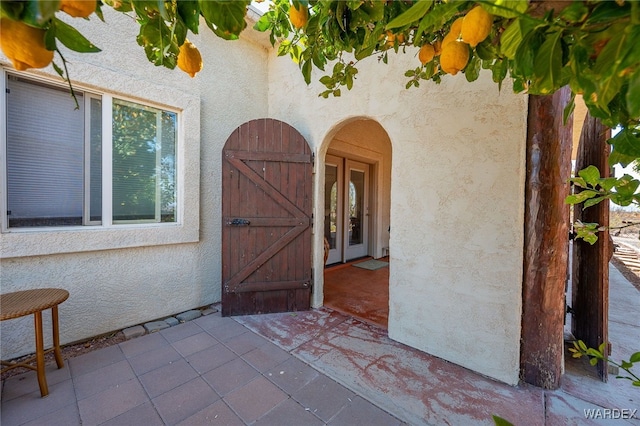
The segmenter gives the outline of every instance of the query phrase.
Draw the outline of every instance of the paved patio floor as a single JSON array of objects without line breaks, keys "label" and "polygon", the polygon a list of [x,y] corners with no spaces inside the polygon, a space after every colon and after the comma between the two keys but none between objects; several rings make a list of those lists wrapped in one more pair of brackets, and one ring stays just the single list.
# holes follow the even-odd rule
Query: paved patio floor
[{"label": "paved patio floor", "polygon": [[[514,387],[502,384],[388,339],[385,330],[327,309],[306,312],[223,318],[218,314],[208,315],[180,325],[67,360],[63,369],[48,368],[49,397],[40,399],[35,371],[7,379],[2,385],[1,422],[3,426],[24,425],[249,425],[360,425],[439,424],[460,425],[493,424],[491,414],[499,415],[518,425],[584,425],[593,424],[640,425],[640,411],[632,418],[616,420],[586,419],[584,409],[607,416],[604,409],[631,410],[640,408],[640,389],[634,388],[626,381],[613,378],[607,383],[601,383],[581,360],[568,362],[561,390],[547,391],[524,385]],[[615,359],[629,356],[640,341],[640,294],[616,269],[611,268],[610,333]]]}]

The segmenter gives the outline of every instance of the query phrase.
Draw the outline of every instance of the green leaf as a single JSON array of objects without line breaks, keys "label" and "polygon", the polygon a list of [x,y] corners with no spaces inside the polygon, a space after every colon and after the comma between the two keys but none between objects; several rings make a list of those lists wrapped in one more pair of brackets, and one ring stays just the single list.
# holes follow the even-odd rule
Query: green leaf
[{"label": "green leaf", "polygon": [[588,348],[587,350],[587,354],[588,356],[595,357],[599,359],[603,358],[603,354],[600,353],[600,352],[593,348]]},{"label": "green leaf", "polygon": [[412,23],[422,18],[429,10],[433,4],[433,0],[422,0],[417,2],[416,2],[408,9],[404,12],[397,16],[388,23],[386,27],[387,29],[391,29],[403,27]]},{"label": "green leaf", "polygon": [[44,43],[47,50],[55,51],[57,49],[56,38],[56,29],[55,25],[50,25],[48,29],[46,31],[44,37]]},{"label": "green leaf", "polygon": [[514,426],[513,424],[503,418],[496,415],[493,415],[493,420],[496,426]]},{"label": "green leaf", "polygon": [[312,61],[308,60],[303,63],[301,70],[306,84],[309,85],[311,81]]},{"label": "green leaf", "polygon": [[[59,0],[29,0],[24,2],[24,7],[21,12],[20,16],[20,20],[31,26],[42,27],[51,19],[59,8]],[[1,2],[5,4],[4,0]]]},{"label": "green leaf", "polygon": [[55,17],[52,23],[55,27],[55,37],[64,45],[71,50],[82,53],[97,52],[102,51],[86,38],[75,28]]},{"label": "green leaf", "polygon": [[329,88],[333,87],[335,84],[335,80],[331,77],[327,75],[325,75],[319,79],[320,83],[321,83]]},{"label": "green leaf", "polygon": [[608,178],[604,178],[600,180],[599,184],[603,189],[605,191],[609,191],[614,187],[618,180],[618,179],[614,177],[610,177]]},{"label": "green leaf", "polygon": [[472,82],[478,79],[480,74],[481,66],[481,59],[477,55],[473,55],[465,69],[464,73],[466,78],[468,82]]},{"label": "green leaf", "polygon": [[213,30],[215,34],[225,39],[237,39],[241,31],[246,27],[245,17],[247,5],[251,2],[247,0],[199,0],[200,11],[208,25]]},{"label": "green leaf", "polygon": [[629,1],[621,7],[617,2],[611,1],[603,1],[596,5],[586,22],[587,25],[599,24],[611,22],[629,16],[630,11],[629,8]]},{"label": "green leaf", "polygon": [[619,93],[624,81],[623,77],[620,72],[623,59],[636,43],[636,40],[632,40],[624,25],[616,25],[616,30],[613,37],[608,42],[599,54],[593,69],[597,83],[596,88],[597,97],[596,102],[602,108],[607,110],[609,102]]},{"label": "green leaf", "polygon": [[573,183],[576,186],[582,188],[587,188],[586,182],[582,178],[578,177],[574,178],[569,179],[569,181]]},{"label": "green leaf", "polygon": [[527,11],[529,4],[527,0],[490,0],[490,1],[481,3],[483,8],[493,15],[509,18],[517,17],[523,14]]},{"label": "green leaf", "polygon": [[536,89],[538,93],[544,94],[548,94],[553,92],[560,87],[561,80],[562,58],[562,48],[561,44],[562,32],[558,31],[549,35],[543,43],[535,57],[534,64],[534,70]]},{"label": "green leaf", "polygon": [[624,129],[614,137],[608,141],[614,147],[609,160],[611,166],[619,162],[624,166],[628,165],[637,158],[640,158],[640,138],[634,134],[632,130],[628,129]]},{"label": "green leaf", "polygon": [[[598,359],[596,358],[591,358],[589,362],[591,366],[595,366],[598,362]],[[586,239],[584,240],[588,242]]]},{"label": "green leaf", "polygon": [[632,368],[633,367],[633,363],[628,362],[623,360],[620,365],[621,367],[622,368],[627,370]]},{"label": "green leaf", "polygon": [[326,58],[323,53],[321,49],[314,49],[312,53],[312,59],[313,63],[319,70],[324,71],[324,68],[327,62]]},{"label": "green leaf", "polygon": [[575,109],[575,93],[571,92],[571,98],[569,102],[563,111],[563,124],[566,125],[569,118],[573,113]]},{"label": "green leaf", "polygon": [[633,196],[640,185],[640,181],[632,178],[632,176],[625,174],[623,177],[618,179],[618,183],[615,187],[616,193],[623,197],[629,197]]},{"label": "green leaf", "polygon": [[626,105],[629,115],[635,117],[640,117],[640,66],[631,76],[630,74],[629,79],[628,78],[629,83],[626,95]]},{"label": "green leaf", "polygon": [[0,1],[0,16],[6,16],[13,20],[20,20],[21,15],[25,8],[26,2],[6,1]]},{"label": "green leaf", "polygon": [[64,79],[65,79],[64,72],[64,70],[58,65],[54,62],[52,62],[52,65],[57,74]]},{"label": "green leaf", "polygon": [[373,54],[379,41],[380,37],[383,33],[384,27],[382,23],[379,23],[373,30],[365,29],[365,35],[360,49],[355,52],[355,59],[360,60]]},{"label": "green leaf", "polygon": [[573,2],[571,5],[563,9],[559,17],[561,19],[570,23],[576,23],[581,22],[586,19],[589,13],[589,9],[584,3],[580,2]]},{"label": "green leaf", "polygon": [[495,47],[488,38],[476,46],[475,52],[480,59],[485,60],[493,60],[497,58],[496,50]]},{"label": "green leaf", "polygon": [[593,187],[597,185],[600,178],[600,173],[597,167],[591,165],[586,168],[579,171],[578,175],[583,178],[585,182]]},{"label": "green leaf", "polygon": [[585,201],[598,195],[598,192],[593,190],[584,190],[576,194],[570,195],[565,198],[565,203],[573,205],[581,203]]},{"label": "green leaf", "polygon": [[518,48],[526,35],[530,33],[535,27],[535,22],[529,19],[515,19],[506,29],[502,34],[500,38],[500,43],[501,53],[509,59],[513,59],[515,56]]},{"label": "green leaf", "polygon": [[598,350],[601,354],[603,354],[605,353],[606,345],[607,345],[606,342],[604,342],[599,345]]},{"label": "green leaf", "polygon": [[102,2],[108,5],[116,10],[120,12],[124,12],[124,13],[132,11],[132,6],[130,1],[108,0],[102,0]]},{"label": "green leaf", "polygon": [[499,90],[501,87],[501,83],[506,77],[508,70],[508,60],[497,59],[492,66],[491,71],[492,69],[492,77],[494,82],[499,83]]},{"label": "green leaf", "polygon": [[199,6],[197,0],[181,0],[177,2],[177,12],[180,17],[188,29],[194,34],[198,34],[199,27],[200,11]]},{"label": "green leaf", "polygon": [[272,21],[274,14],[275,16],[275,11],[268,11],[261,16],[259,20],[255,23],[253,28],[258,31],[263,32],[264,32],[271,28],[271,19]]},{"label": "green leaf", "polygon": [[376,21],[384,19],[385,6],[385,2],[373,1],[368,2],[364,2],[360,9],[366,11],[370,16],[372,21]]},{"label": "green leaf", "polygon": [[463,2],[454,1],[447,3],[440,3],[427,14],[421,20],[415,35],[416,38],[420,37],[425,32],[432,32],[441,29],[445,23],[446,23],[457,14],[460,6],[465,4]]},{"label": "green leaf", "polygon": [[635,352],[637,353],[632,354],[629,361],[633,363],[637,363],[640,362],[640,352]]},{"label": "green leaf", "polygon": [[583,209],[585,209],[594,205],[596,205],[600,203],[602,201],[606,199],[606,197],[601,197],[603,196],[599,197],[596,197],[585,201],[583,205]]},{"label": "green leaf", "polygon": [[139,45],[143,46],[148,60],[157,66],[164,66],[170,69],[175,68],[177,61],[177,55],[180,49],[172,36],[172,30],[168,27],[159,15],[141,24],[137,41]]},{"label": "green leaf", "polygon": [[159,14],[164,20],[169,20],[165,6],[164,1],[160,0],[130,0],[137,15],[143,22],[147,20],[155,18]]},{"label": "green leaf", "polygon": [[527,80],[531,80],[534,74],[534,57],[543,41],[543,29],[539,29],[529,32],[523,39],[517,49],[514,61],[514,70],[517,75],[526,79]]}]

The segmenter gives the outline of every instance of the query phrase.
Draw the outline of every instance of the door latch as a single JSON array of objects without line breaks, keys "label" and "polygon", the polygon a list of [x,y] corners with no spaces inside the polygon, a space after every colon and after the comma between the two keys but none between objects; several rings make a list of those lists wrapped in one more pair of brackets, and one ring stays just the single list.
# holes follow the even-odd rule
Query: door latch
[{"label": "door latch", "polygon": [[246,219],[236,218],[235,218],[230,221],[227,222],[227,225],[234,226],[246,226],[250,225],[250,221]]}]

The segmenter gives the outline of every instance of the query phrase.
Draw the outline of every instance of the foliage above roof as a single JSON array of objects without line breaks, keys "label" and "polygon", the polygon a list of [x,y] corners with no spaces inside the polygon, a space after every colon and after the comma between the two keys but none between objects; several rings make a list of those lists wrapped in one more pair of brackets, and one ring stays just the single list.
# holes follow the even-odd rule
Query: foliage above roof
[{"label": "foliage above roof", "polygon": [[[500,88],[507,78],[515,92],[549,94],[568,84],[573,93],[583,95],[590,113],[612,127],[621,126],[622,130],[611,142],[615,147],[611,162],[629,163],[640,156],[640,42],[640,2],[620,0],[556,1],[501,0],[471,1],[423,0],[392,1],[356,0],[273,0],[269,9],[255,24],[255,29],[268,32],[278,55],[289,55],[297,63],[306,82],[310,83],[313,68],[327,72],[319,81],[326,87],[321,96],[340,96],[342,87],[351,89],[355,83],[359,61],[372,56],[386,64],[390,53],[422,53],[416,60],[416,68],[406,71],[406,88],[417,87],[426,79],[439,83],[446,74],[461,72],[469,82],[476,80],[482,69],[488,70]],[[53,63],[60,76],[67,77],[66,64],[58,43],[78,52],[96,52],[100,49],[57,15],[61,13],[86,18],[94,14],[103,21],[102,8],[106,6],[134,17],[140,28],[136,40],[151,63],[172,69],[179,65],[178,56],[189,32],[198,34],[202,22],[220,38],[235,40],[247,26],[245,18],[250,0],[155,0],[45,0],[3,1],[0,5],[2,19],[0,45],[18,70],[46,66],[52,60],[49,51],[57,51],[63,64]],[[199,54],[194,45],[189,51],[197,58]],[[193,68],[185,71],[194,76]]]},{"label": "foliage above roof", "polygon": [[[305,81],[310,83],[313,68],[327,72],[320,80],[325,87],[321,97],[340,96],[342,88],[352,89],[360,60],[373,56],[386,63],[391,52],[416,54],[417,49],[429,44],[434,52],[416,59],[416,67],[406,72],[406,87],[417,87],[425,80],[439,82],[448,73],[461,72],[469,82],[476,80],[482,69],[489,70],[494,81],[501,87],[507,78],[515,91],[533,94],[549,94],[568,84],[574,94],[582,94],[590,112],[611,127],[621,125],[623,129],[612,142],[617,146],[612,159],[626,163],[640,156],[640,136],[636,130],[640,117],[640,26],[640,2],[620,0],[560,1],[494,0],[480,1],[417,0],[413,1],[313,0],[275,0],[255,26],[256,30],[269,32],[278,55],[290,55],[299,66]],[[29,54],[21,61],[21,50],[34,50],[42,40],[13,39],[4,20],[16,21],[42,32],[29,32],[33,37],[42,37],[47,50],[58,52],[63,65],[54,62],[55,69],[65,78],[64,59],[57,43],[77,52],[96,52],[100,49],[56,15],[64,13],[77,17],[87,17],[93,13],[103,21],[102,8],[106,6],[134,17],[139,26],[137,40],[151,63],[173,69],[178,63],[178,55],[189,31],[198,34],[202,22],[220,38],[235,40],[246,27],[247,0],[226,1],[222,0],[105,0],[101,2],[58,0],[4,1],[0,2],[3,21],[2,48],[19,69],[29,68]],[[42,66],[42,61],[32,60],[33,66]]]}]

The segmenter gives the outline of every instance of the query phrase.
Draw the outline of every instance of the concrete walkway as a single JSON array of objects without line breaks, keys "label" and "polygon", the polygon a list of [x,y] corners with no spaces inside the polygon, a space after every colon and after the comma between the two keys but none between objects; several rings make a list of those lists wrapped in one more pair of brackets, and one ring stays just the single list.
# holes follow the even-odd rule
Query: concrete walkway
[{"label": "concrete walkway", "polygon": [[[322,309],[307,312],[224,318],[214,314],[68,360],[64,369],[48,368],[49,397],[40,399],[35,371],[13,377],[2,383],[1,422],[2,426],[24,425],[206,425],[358,425],[441,424],[460,425],[493,424],[491,416],[496,413],[517,425],[584,425],[593,424],[640,425],[640,409],[632,419],[585,419],[585,409],[596,416],[622,415],[640,407],[640,389],[632,387],[628,381],[612,379],[602,384],[582,360],[569,360],[561,389],[550,392],[524,385],[516,387],[507,386],[388,339],[384,330],[330,310]],[[615,268],[611,268],[610,289],[610,336],[613,346],[613,360],[627,357],[640,346],[640,294]]]}]

